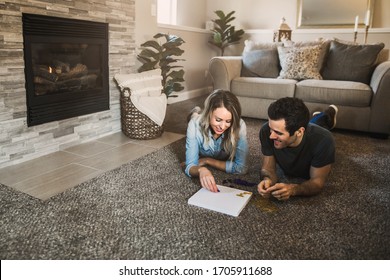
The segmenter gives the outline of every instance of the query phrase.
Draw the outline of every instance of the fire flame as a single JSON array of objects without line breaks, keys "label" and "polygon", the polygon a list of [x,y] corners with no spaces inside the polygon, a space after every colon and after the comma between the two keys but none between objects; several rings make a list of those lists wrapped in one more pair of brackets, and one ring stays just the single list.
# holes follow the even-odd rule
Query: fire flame
[{"label": "fire flame", "polygon": [[53,73],[53,71],[52,67],[49,66],[49,73]]}]

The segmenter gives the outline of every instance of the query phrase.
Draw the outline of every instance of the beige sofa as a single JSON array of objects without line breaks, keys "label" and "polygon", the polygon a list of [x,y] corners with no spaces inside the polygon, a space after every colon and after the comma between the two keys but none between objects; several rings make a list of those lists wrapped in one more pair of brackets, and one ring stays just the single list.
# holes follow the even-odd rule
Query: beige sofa
[{"label": "beige sofa", "polygon": [[[242,75],[245,66],[243,62],[245,49],[242,56],[236,56],[216,57],[212,58],[209,64],[209,71],[213,79],[214,88],[229,90],[237,96],[241,104],[244,117],[267,119],[267,108],[275,100],[282,97],[297,97],[303,100],[311,112],[325,109],[332,104],[338,105],[339,111],[336,128],[368,132],[381,137],[387,137],[390,132],[390,61],[388,61],[388,52],[381,50],[381,61],[377,60],[371,71],[366,83],[339,79],[326,72],[330,70],[337,72],[340,67],[349,67],[344,64],[349,62],[344,60],[340,65],[336,64],[337,70],[332,70],[332,68],[324,69],[328,59],[332,59],[339,63],[346,55],[335,56],[334,46],[341,46],[346,49],[351,47],[328,41],[321,50],[325,55],[318,69],[319,73],[324,74],[324,79],[305,78],[299,79],[293,79],[285,75],[284,78],[280,78],[283,68],[281,58],[281,47],[273,45],[271,48],[279,54],[279,72],[278,77],[262,77],[256,74],[243,76]],[[269,61],[264,62],[268,70],[272,66]],[[327,75],[333,79],[325,79]],[[262,65],[260,60],[257,65]]]}]

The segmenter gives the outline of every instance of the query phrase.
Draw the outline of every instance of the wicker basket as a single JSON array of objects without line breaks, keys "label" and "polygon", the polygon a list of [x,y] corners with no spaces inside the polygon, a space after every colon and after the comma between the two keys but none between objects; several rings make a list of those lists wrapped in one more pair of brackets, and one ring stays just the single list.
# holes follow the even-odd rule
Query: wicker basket
[{"label": "wicker basket", "polygon": [[160,126],[154,122],[146,115],[139,111],[134,105],[131,100],[130,95],[130,89],[125,89],[121,91],[120,97],[121,115],[121,127],[124,134],[130,138],[137,139],[153,139],[158,137],[162,135],[163,131],[163,126]]}]

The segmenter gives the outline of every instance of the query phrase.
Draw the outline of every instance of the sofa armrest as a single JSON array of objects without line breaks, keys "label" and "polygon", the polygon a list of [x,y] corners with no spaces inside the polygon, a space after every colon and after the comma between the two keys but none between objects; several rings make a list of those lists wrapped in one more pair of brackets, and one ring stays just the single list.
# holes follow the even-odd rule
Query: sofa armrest
[{"label": "sofa armrest", "polygon": [[390,61],[385,61],[378,65],[375,69],[372,76],[370,85],[373,91],[373,97],[371,103],[371,111],[370,126],[370,130],[375,132],[382,133],[390,134],[390,115],[388,111],[390,107]]},{"label": "sofa armrest", "polygon": [[231,82],[235,77],[240,77],[242,65],[242,56],[217,56],[219,57],[214,57],[210,60],[209,65],[209,71],[212,78],[213,82],[214,89],[221,89],[230,91]]}]

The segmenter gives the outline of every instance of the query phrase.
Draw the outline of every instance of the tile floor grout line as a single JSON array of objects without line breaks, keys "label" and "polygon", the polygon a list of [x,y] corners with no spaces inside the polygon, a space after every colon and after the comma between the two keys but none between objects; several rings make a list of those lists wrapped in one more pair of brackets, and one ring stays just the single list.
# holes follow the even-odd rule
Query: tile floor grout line
[{"label": "tile floor grout line", "polygon": [[[90,155],[87,156],[83,155],[73,152],[63,150],[63,151],[74,155],[83,157],[83,161],[90,158],[97,156],[100,154],[116,149],[121,147],[129,143],[122,144],[117,146],[115,145],[109,144],[102,142],[99,143],[108,144],[106,145],[110,146],[107,150],[101,151],[97,153]],[[78,160],[77,162],[79,162]]]},{"label": "tile floor grout line", "polygon": [[111,145],[117,147],[118,147],[131,143],[136,141],[135,139],[127,138],[129,139],[128,142],[124,143],[121,143],[117,145],[106,143],[108,142],[102,141],[99,139],[101,138],[94,140],[98,142],[99,142],[99,143]]},{"label": "tile floor grout line", "polygon": [[78,162],[74,162],[76,163],[71,163],[73,164],[84,167],[92,169],[96,171],[100,171],[104,172],[106,171],[105,169],[101,169],[94,167],[82,164]]},{"label": "tile floor grout line", "polygon": [[82,155],[72,152],[64,150],[59,150],[62,152],[63,152],[73,155],[79,156],[83,158],[82,160],[89,158],[91,156],[86,156]]},{"label": "tile floor grout line", "polygon": [[59,169],[67,166],[71,164],[73,164],[73,162],[69,163],[68,163],[62,166],[46,172],[38,174],[39,175],[34,175],[25,179],[14,184],[10,184],[9,186],[12,187],[27,181],[38,177],[43,176],[51,172],[55,171]]},{"label": "tile floor grout line", "polygon": [[166,146],[159,147],[157,148],[152,146],[144,145],[137,143],[133,142],[129,142],[121,145],[117,146],[114,147],[99,153],[85,158],[86,159],[82,159],[82,161],[74,162],[75,164],[89,168],[95,169],[95,170],[103,172],[109,171],[119,167],[123,165],[131,162],[139,158],[139,157],[132,159],[113,168],[105,169],[101,169],[88,165],[83,164],[80,162],[82,162],[100,154],[116,149],[129,144],[133,144],[145,147],[150,148],[154,151],[151,151],[147,153],[142,155],[141,157],[145,156],[160,149],[165,147]]},{"label": "tile floor grout line", "polygon": [[[41,177],[50,173],[53,172],[60,170],[62,168],[69,167],[67,166],[74,165],[80,165],[76,163],[78,162],[70,162],[66,164],[51,170],[40,174],[29,177],[25,179],[14,184],[7,185],[10,187],[13,187],[23,183],[29,180],[35,179],[36,178]],[[96,169],[91,167],[85,166],[91,169]]]},{"label": "tile floor grout line", "polygon": [[[59,150],[70,154],[71,154],[79,156],[86,158],[87,158],[98,155],[99,154],[103,152],[104,152],[104,151],[100,152],[99,152],[95,154],[86,156],[84,155],[78,154],[78,153],[65,150]],[[115,148],[122,146],[120,145],[121,146],[117,146],[110,144],[102,142],[100,142],[98,143],[104,144],[110,147],[106,150],[105,151],[108,151]],[[75,148],[83,144],[80,144],[72,147],[67,148],[67,149],[71,148]],[[94,140],[93,141],[97,142],[99,141]],[[84,144],[86,143],[82,143]]]}]

